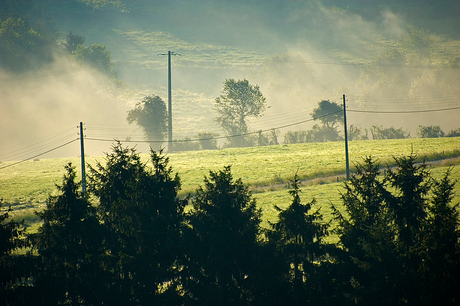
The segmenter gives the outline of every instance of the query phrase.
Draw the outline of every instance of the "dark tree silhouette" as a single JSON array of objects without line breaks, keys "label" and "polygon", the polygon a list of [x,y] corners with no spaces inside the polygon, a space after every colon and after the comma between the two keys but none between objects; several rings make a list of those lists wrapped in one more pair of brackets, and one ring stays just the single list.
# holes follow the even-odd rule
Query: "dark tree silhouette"
[{"label": "dark tree silhouette", "polygon": [[152,141],[160,142],[164,140],[167,130],[167,112],[165,103],[159,96],[153,95],[143,97],[143,100],[135,105],[134,109],[130,110],[127,116],[127,120],[129,124],[135,123],[143,128],[147,140]]},{"label": "dark tree silhouette", "polygon": [[218,172],[210,171],[209,178],[205,177],[205,186],[198,189],[192,202],[193,209],[189,217],[189,222],[192,231],[187,240],[190,246],[190,259],[189,270],[190,276],[187,287],[191,295],[192,300],[201,305],[246,305],[254,298],[251,293],[249,284],[253,276],[255,255],[258,249],[258,239],[261,210],[256,208],[256,203],[247,187],[243,186],[241,179],[234,180],[229,166]]},{"label": "dark tree silhouette", "polygon": [[334,102],[327,100],[323,100],[318,103],[318,107],[314,109],[311,115],[314,120],[318,120],[322,122],[326,127],[330,129],[334,129],[339,122],[339,121],[343,119],[343,107]]},{"label": "dark tree silhouette", "polygon": [[318,103],[318,107],[314,109],[311,115],[314,120],[318,120],[324,124],[321,126],[315,125],[311,131],[309,131],[309,137],[313,141],[317,142],[330,141],[336,141],[342,139],[339,135],[337,130],[338,124],[343,118],[343,108],[342,106],[328,100],[323,100]]},{"label": "dark tree silhouette", "polygon": [[102,236],[95,208],[91,206],[87,198],[83,196],[78,189],[80,184],[75,182],[76,172],[72,165],[68,163],[63,180],[63,185],[57,187],[61,194],[57,196],[50,196],[44,211],[37,213],[43,222],[37,233],[31,236],[33,247],[38,253],[38,265],[34,279],[34,284],[38,294],[36,303],[40,303],[44,305],[94,303],[101,302],[101,284],[102,280],[99,268],[99,255],[101,251]]},{"label": "dark tree silhouette", "polygon": [[450,168],[441,180],[434,180],[433,195],[428,208],[428,215],[426,227],[426,235],[423,242],[423,248],[426,252],[420,270],[423,274],[423,284],[422,291],[426,293],[425,304],[435,304],[452,305],[460,300],[460,294],[458,290],[458,280],[457,275],[460,275],[460,222],[459,203],[451,205],[454,195],[454,189],[455,181],[450,180],[451,170]]},{"label": "dark tree silhouette", "polygon": [[18,256],[13,252],[28,246],[27,242],[23,239],[25,230],[22,223],[12,220],[9,215],[10,209],[4,210],[3,200],[0,197],[0,304],[5,305],[12,305],[19,304],[20,301],[25,299],[19,295],[28,287],[20,280],[27,277],[31,270],[30,261],[26,260],[23,256]]},{"label": "dark tree silhouette", "polygon": [[[379,177],[379,165],[368,157],[363,165],[358,164],[356,172],[345,185],[346,191],[342,196],[346,213],[335,212],[339,225],[336,231],[340,238],[340,242],[344,252],[340,253],[339,262],[339,292],[343,292],[351,304],[376,305],[413,304],[411,305],[455,304],[458,299],[458,292],[453,288],[459,284],[452,275],[459,272],[460,255],[457,205],[451,206],[453,184],[448,177],[448,172],[440,182],[431,180],[426,163],[416,164],[414,155],[406,157],[395,158],[396,167],[387,169],[385,177]],[[434,191],[430,200],[430,190]]]},{"label": "dark tree silhouette", "polygon": [[386,189],[383,182],[379,178],[379,164],[369,157],[361,164],[356,164],[356,171],[350,178],[350,182],[345,182],[345,193],[341,194],[345,212],[341,213],[335,208],[336,219],[339,225],[335,232],[340,238],[339,246],[343,248],[344,252],[339,252],[341,282],[345,288],[339,287],[339,291],[347,292],[346,297],[353,301],[365,304],[370,302],[385,305],[396,303],[395,298],[395,278],[400,268],[397,258],[397,248],[395,242],[396,230],[392,223],[393,218],[389,209],[387,200],[390,194]]},{"label": "dark tree silhouette", "polygon": [[106,269],[112,273],[112,281],[107,284],[110,302],[117,304],[176,304],[180,265],[179,261],[182,257],[181,229],[183,220],[183,211],[186,201],[178,199],[177,194],[180,188],[180,181],[178,175],[172,175],[172,169],[168,166],[169,160],[161,153],[151,151],[151,161],[154,169],[149,169],[134,149],[123,148],[118,142],[113,148],[113,152],[106,155],[106,164],[97,163],[96,168],[90,168],[90,189],[99,201],[99,214],[105,228],[107,240],[105,261]]},{"label": "dark tree silhouette", "polygon": [[290,300],[290,304],[302,305],[309,302],[316,303],[324,303],[324,297],[321,292],[326,286],[319,263],[328,259],[327,251],[328,247],[323,240],[328,234],[328,224],[322,222],[322,216],[318,210],[311,212],[310,211],[315,202],[314,198],[310,203],[302,204],[300,198],[300,183],[297,173],[291,183],[292,188],[289,192],[293,198],[292,203],[284,210],[276,206],[275,207],[279,212],[279,221],[271,225],[272,230],[267,233],[270,242],[275,243],[283,259],[285,268],[285,276],[290,284],[290,292],[286,298]]}]

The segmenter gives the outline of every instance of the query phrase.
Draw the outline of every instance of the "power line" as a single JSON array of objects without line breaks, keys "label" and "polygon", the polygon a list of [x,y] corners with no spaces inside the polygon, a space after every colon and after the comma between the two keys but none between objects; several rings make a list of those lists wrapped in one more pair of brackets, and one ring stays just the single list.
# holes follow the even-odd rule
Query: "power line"
[{"label": "power line", "polygon": [[38,157],[51,152],[68,145],[78,140],[79,140],[79,138],[75,138],[75,139],[56,147],[47,151],[36,155],[20,161],[1,167],[0,168],[1,169],[7,168],[24,162]]},{"label": "power line", "polygon": [[[254,134],[257,134],[261,132],[265,132],[273,130],[280,129],[305,123],[325,117],[331,115],[344,111],[342,110],[330,113],[324,115],[309,119],[276,127],[273,128],[263,129],[254,132],[250,132],[232,135],[212,137],[208,138],[198,139],[191,139],[175,140],[170,143],[177,143],[197,141],[210,140],[215,140],[229,138],[246,136]],[[130,140],[126,140],[123,142],[134,143],[159,143],[170,142],[168,141],[160,141],[162,140],[154,141],[145,140],[141,141]],[[114,139],[108,139],[98,138],[86,137],[85,140],[100,141],[114,141]]]},{"label": "power line", "polygon": [[[134,143],[179,143],[197,141],[212,140],[216,140],[229,138],[246,136],[274,130],[281,129],[313,121],[342,111],[342,110],[335,112],[326,114],[320,117],[312,118],[278,126],[269,128],[261,129],[254,132],[250,132],[246,133],[231,135],[221,136],[212,137],[200,139],[186,139],[170,141],[165,141],[135,140],[127,139],[123,142]],[[391,111],[379,111],[367,110],[351,109],[347,109],[348,112],[375,113],[388,114],[399,114],[422,113],[435,112],[453,110],[460,109],[460,105],[459,107],[441,108],[436,109],[420,110],[413,110]],[[112,141],[118,138],[111,139],[90,137],[86,137],[86,140],[97,141]],[[288,118],[292,120],[292,117]]]},{"label": "power line", "polygon": [[421,113],[434,112],[451,110],[460,109],[460,107],[453,107],[451,108],[437,109],[425,110],[421,110],[401,111],[381,111],[361,110],[347,110],[350,112],[369,113],[373,113],[392,114],[398,114],[417,113]]},{"label": "power line", "polygon": [[[38,153],[41,151],[45,150],[50,147],[54,146],[69,140],[70,137],[74,138],[74,133],[71,135],[67,135],[60,137],[56,139],[51,139],[57,136],[50,137],[45,140],[39,141],[25,147],[19,148],[9,152],[0,154],[1,158],[7,160],[14,158],[16,160],[21,159],[29,155],[33,155]],[[60,135],[65,134],[66,132],[59,134]]]}]

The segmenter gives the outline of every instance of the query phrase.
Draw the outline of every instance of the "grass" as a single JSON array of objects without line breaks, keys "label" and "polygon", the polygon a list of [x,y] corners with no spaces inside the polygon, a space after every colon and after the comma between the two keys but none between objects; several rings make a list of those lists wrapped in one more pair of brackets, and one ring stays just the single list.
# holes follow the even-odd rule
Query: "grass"
[{"label": "grass", "polygon": [[[203,184],[203,178],[211,171],[218,171],[231,164],[234,178],[241,178],[245,184],[249,185],[264,215],[263,226],[267,226],[269,221],[275,221],[277,214],[273,207],[277,205],[283,208],[292,201],[288,193],[289,181],[296,172],[303,182],[302,202],[307,202],[315,198],[326,220],[331,219],[330,203],[340,205],[340,192],[343,187],[343,182],[337,182],[337,178],[342,179],[345,171],[343,142],[331,142],[327,143],[313,143],[247,148],[236,148],[223,150],[183,152],[168,154],[174,172],[178,172],[182,182],[181,196],[194,193],[197,187]],[[56,192],[55,184],[61,184],[65,164],[72,161],[79,173],[80,159],[76,158],[47,159],[36,161],[29,161],[9,167],[0,170],[0,194],[6,205],[10,205],[13,209],[12,215],[16,218],[25,218],[27,224],[34,225],[38,220],[33,212],[43,208],[49,195]],[[394,156],[406,156],[415,153],[420,159],[425,158],[428,162],[436,160],[445,160],[431,170],[435,177],[440,177],[449,166],[454,166],[460,163],[460,138],[438,138],[436,139],[418,139],[363,141],[354,141],[349,143],[350,159],[351,165],[370,155],[378,159],[382,165],[392,164]],[[94,165],[96,161],[104,162],[103,157],[87,157],[87,163]],[[459,167],[454,167],[452,178],[460,179]],[[459,203],[460,186],[456,186],[457,195],[455,199]],[[149,155],[141,154],[142,158],[147,161]],[[8,166],[7,161],[1,166]]]}]

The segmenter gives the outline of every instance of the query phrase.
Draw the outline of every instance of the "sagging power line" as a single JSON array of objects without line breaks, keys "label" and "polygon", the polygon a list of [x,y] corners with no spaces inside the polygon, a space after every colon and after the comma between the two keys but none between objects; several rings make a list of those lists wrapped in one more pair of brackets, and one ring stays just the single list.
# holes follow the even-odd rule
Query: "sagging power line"
[{"label": "sagging power line", "polygon": [[36,155],[30,157],[17,162],[0,167],[0,169],[2,169],[10,167],[24,162],[30,160],[34,159],[51,152],[61,148],[70,144],[80,139],[78,138],[76,138],[72,140],[63,144],[46,151]]},{"label": "sagging power line", "polygon": [[[294,126],[310,122],[322,117],[311,118],[285,124],[275,125],[269,128],[259,129],[253,132],[249,132],[241,134],[201,138],[166,141],[133,140],[129,139],[123,140],[123,142],[132,143],[178,143],[202,141],[216,140],[225,139],[233,137],[242,137],[262,133]],[[33,150],[33,155],[29,157],[21,159],[20,161],[0,167],[2,169],[39,157],[68,145],[78,140],[82,141],[81,137],[73,139],[64,143],[36,154],[37,149],[36,149],[35,145],[43,145],[44,140],[50,140],[58,136],[66,134],[68,130],[35,142],[31,142],[25,148],[35,147]],[[402,114],[438,112],[460,109],[460,106],[446,108],[407,110],[390,111],[386,110],[375,110],[353,109],[345,109],[349,112],[368,113],[393,114]],[[118,135],[110,138],[100,138],[92,136],[88,137],[84,136],[86,140],[95,141],[112,142],[117,139],[123,138]],[[110,126],[110,130],[116,132],[124,131],[127,128],[120,126]],[[22,149],[16,149],[8,153],[7,155],[16,154]],[[57,140],[53,139],[53,144],[63,140],[66,138],[61,138]],[[278,113],[276,118],[282,120],[282,114]],[[96,130],[103,128],[103,125],[96,125]],[[326,116],[332,115],[338,112],[334,112],[323,115]],[[288,115],[288,119],[292,119],[292,115]],[[457,104],[459,101],[451,101]]]}]

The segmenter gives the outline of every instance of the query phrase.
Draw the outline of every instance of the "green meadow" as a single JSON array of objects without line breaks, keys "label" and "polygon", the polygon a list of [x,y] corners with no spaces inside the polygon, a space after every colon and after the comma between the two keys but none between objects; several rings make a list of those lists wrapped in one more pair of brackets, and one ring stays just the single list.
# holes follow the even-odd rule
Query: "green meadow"
[{"label": "green meadow", "polygon": [[[345,155],[343,142],[330,142],[326,143],[309,143],[247,148],[236,148],[208,151],[193,151],[168,154],[173,171],[179,174],[182,184],[181,196],[193,194],[197,187],[203,184],[203,178],[211,171],[217,171],[230,164],[234,178],[240,178],[250,187],[259,206],[263,211],[263,225],[267,227],[268,221],[275,221],[277,216],[274,206],[285,207],[292,201],[289,194],[289,181],[296,172],[302,181],[301,201],[308,202],[316,198],[316,208],[320,208],[326,220],[331,218],[331,204],[341,207],[340,193],[343,189],[343,181],[345,177]],[[80,171],[80,157],[47,159],[36,161],[28,161],[9,166],[15,162],[4,162],[0,164],[0,194],[6,206],[11,205],[14,217],[18,219],[24,218],[29,226],[37,226],[34,212],[43,208],[49,195],[56,192],[55,184],[60,184],[64,173],[64,165],[70,162]],[[384,166],[394,164],[393,157],[407,156],[413,153],[421,160],[426,159],[433,177],[440,177],[452,166],[452,178],[460,180],[460,169],[455,165],[460,164],[460,138],[449,138],[360,141],[349,142],[350,167],[353,172],[353,165],[360,162],[367,156],[373,156]],[[96,162],[104,163],[104,156],[86,157],[87,164],[94,166]],[[457,184],[455,203],[460,201],[460,184]],[[140,155],[148,163],[149,154]]]}]

